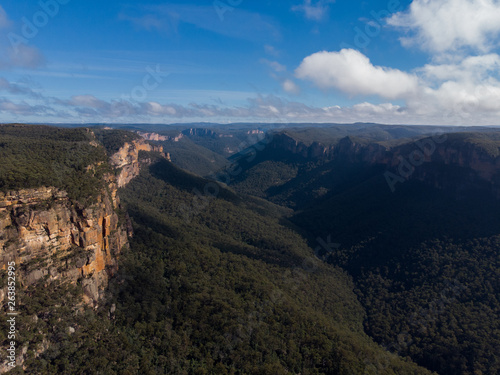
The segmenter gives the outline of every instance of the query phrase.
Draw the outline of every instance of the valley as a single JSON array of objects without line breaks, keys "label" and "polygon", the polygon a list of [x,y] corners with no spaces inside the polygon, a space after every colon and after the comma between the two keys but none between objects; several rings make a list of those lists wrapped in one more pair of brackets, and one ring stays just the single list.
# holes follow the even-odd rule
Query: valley
[{"label": "valley", "polygon": [[[3,269],[1,291],[3,312],[6,308],[6,264],[14,261],[18,267],[19,333],[17,368],[10,370],[5,362],[0,371],[12,373],[207,374],[496,374],[499,370],[499,245],[500,130],[496,129],[359,124],[270,124],[190,124],[183,126],[95,126],[75,129],[25,125],[0,125],[0,246]],[[2,345],[6,346],[7,318],[3,313],[0,323]]]}]

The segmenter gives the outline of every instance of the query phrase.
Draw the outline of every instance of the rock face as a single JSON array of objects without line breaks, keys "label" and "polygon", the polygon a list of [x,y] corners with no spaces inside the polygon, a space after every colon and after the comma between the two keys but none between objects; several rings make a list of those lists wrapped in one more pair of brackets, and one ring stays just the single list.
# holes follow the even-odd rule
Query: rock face
[{"label": "rock face", "polygon": [[[342,138],[334,145],[324,145],[318,141],[308,144],[298,141],[286,133],[274,135],[269,145],[274,153],[288,153],[307,160],[340,160],[350,163],[364,163],[370,165],[382,165],[398,174],[398,167],[403,163],[408,163],[411,173],[405,175],[405,179],[415,179],[438,188],[457,190],[479,189],[486,190],[500,197],[500,155],[486,152],[484,148],[468,141],[448,141],[446,136],[430,137],[395,147],[389,148],[375,142],[369,143],[360,143],[350,137]],[[422,155],[421,163],[418,155]]]},{"label": "rock face", "polygon": [[315,141],[308,145],[295,139],[291,136],[285,133],[273,135],[270,147],[275,150],[287,152],[301,157],[308,160],[321,160],[325,161],[337,159],[353,162],[366,162],[381,163],[389,159],[388,151],[384,146],[374,143],[366,145],[358,143],[349,137],[342,138],[335,144],[329,145],[325,145],[320,142]]},{"label": "rock face", "polygon": [[[83,288],[83,301],[90,306],[97,307],[111,276],[117,271],[119,255],[123,248],[129,246],[126,225],[120,224],[116,210],[119,204],[114,176],[107,176],[108,188],[101,192],[94,204],[88,207],[84,207],[68,198],[66,193],[53,187],[45,187],[0,193],[0,269],[6,270],[9,262],[15,262],[17,280],[24,289],[40,280],[69,282],[73,284],[80,283]],[[28,342],[16,354],[16,365],[22,367],[28,351]],[[39,355],[49,348],[50,344],[45,337],[34,355]],[[7,296],[7,285],[0,292],[0,306],[6,304]],[[4,359],[0,365],[0,373],[6,373],[12,369]]]},{"label": "rock face", "polygon": [[182,132],[184,135],[193,136],[211,137],[215,138],[219,135],[214,131],[210,129],[202,128],[190,128],[192,129],[187,129]]},{"label": "rock face", "polygon": [[123,187],[128,184],[131,180],[139,174],[141,165],[141,161],[139,159],[139,151],[145,151],[149,152],[153,151],[158,152],[164,157],[170,160],[170,155],[165,155],[162,146],[151,145],[143,140],[138,140],[130,143],[126,142],[115,154],[111,156],[110,161],[113,166],[120,171],[116,181],[119,188]]},{"label": "rock face", "polygon": [[154,141],[166,141],[171,137],[160,135],[157,133],[151,132],[153,133],[141,132],[137,132],[140,136],[147,140]]},{"label": "rock face", "polygon": [[[70,201],[65,192],[49,187],[0,193],[0,268],[6,269],[8,262],[15,261],[18,271],[18,277],[24,287],[32,284],[44,277],[54,280],[63,279],[75,283],[80,280],[84,288],[84,300],[90,304],[97,303],[103,290],[107,285],[109,277],[117,270],[117,257],[124,246],[128,246],[127,232],[123,225],[119,225],[118,215],[115,211],[119,204],[116,192],[116,185],[113,181],[109,186],[109,192],[102,192],[96,203],[90,207],[83,207],[77,202]],[[5,299],[5,289],[0,294],[0,303]]]},{"label": "rock face", "polygon": [[[62,279],[74,283],[81,282],[84,288],[84,300],[89,304],[97,304],[111,276],[116,272],[118,255],[124,246],[128,246],[128,235],[132,234],[124,213],[120,222],[118,214],[119,200],[117,189],[124,186],[139,174],[141,165],[150,162],[150,159],[139,161],[139,151],[158,151],[164,156],[162,147],[152,145],[142,140],[124,144],[110,159],[110,163],[119,171],[118,176],[108,174],[104,177],[107,187],[99,194],[95,203],[87,207],[69,199],[67,193],[52,187],[45,187],[0,193],[0,269],[6,269],[8,263],[14,261],[18,272],[18,277],[24,287],[46,277],[50,280]],[[6,292],[5,288],[0,291],[0,304],[5,301]]]},{"label": "rock face", "polygon": [[[150,163],[151,159],[139,160],[139,151],[158,151],[165,157],[162,147],[151,145],[142,140],[124,144],[110,159],[110,164],[117,169],[117,176],[111,173],[105,174],[103,178],[105,186],[91,205],[85,206],[69,198],[67,193],[54,187],[43,187],[13,191],[0,192],[0,269],[6,270],[9,262],[16,262],[16,278],[24,288],[39,281],[54,281],[58,280],[75,284],[79,283],[83,288],[83,299],[86,304],[96,308],[103,296],[109,280],[118,269],[118,259],[121,251],[129,246],[128,237],[132,235],[131,223],[126,213],[120,211],[118,188],[124,186],[139,174],[141,165]],[[27,345],[19,353],[16,360],[18,366],[22,366],[26,356]],[[7,303],[7,285],[0,290],[0,307]],[[8,372],[12,368],[4,361],[0,366],[0,373]],[[37,353],[43,353],[51,344],[44,339],[44,343]],[[95,166],[91,165],[86,168],[91,171]],[[69,332],[74,332],[74,328],[70,327]]]}]

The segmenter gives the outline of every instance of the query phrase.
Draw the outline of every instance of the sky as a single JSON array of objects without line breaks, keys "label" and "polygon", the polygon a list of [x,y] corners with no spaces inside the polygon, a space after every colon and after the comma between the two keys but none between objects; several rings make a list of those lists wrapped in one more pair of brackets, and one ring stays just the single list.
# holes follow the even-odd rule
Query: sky
[{"label": "sky", "polygon": [[0,7],[0,122],[89,123],[277,122],[282,123],[304,122],[337,123],[370,122],[391,124],[500,125],[500,0],[301,0],[287,1],[213,0],[184,2],[109,0],[3,0]]}]

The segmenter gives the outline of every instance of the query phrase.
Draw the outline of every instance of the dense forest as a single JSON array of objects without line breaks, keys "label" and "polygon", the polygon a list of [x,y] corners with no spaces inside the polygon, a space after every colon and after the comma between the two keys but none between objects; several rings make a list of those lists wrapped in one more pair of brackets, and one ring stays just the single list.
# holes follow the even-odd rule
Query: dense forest
[{"label": "dense forest", "polygon": [[84,203],[92,201],[103,187],[102,178],[103,174],[110,171],[105,150],[102,146],[97,143],[93,134],[87,129],[67,129],[44,126],[2,125],[0,129],[0,191],[47,186],[54,186],[67,192],[70,197]]},{"label": "dense forest", "polygon": [[430,373],[386,351],[363,333],[364,312],[353,291],[352,280],[344,271],[317,260],[303,239],[281,221],[282,209],[264,201],[242,197],[224,188],[208,203],[205,209],[187,221],[179,207],[195,200],[193,189],[202,189],[210,182],[184,172],[164,160],[160,160],[120,192],[133,222],[135,234],[129,251],[122,256],[120,271],[109,288],[109,298],[104,306],[96,312],[77,304],[79,289],[65,285],[41,283],[32,286],[22,293],[23,339],[34,345],[52,344],[38,356],[28,360],[26,372],[71,374],[78,373],[135,374],[282,374],[291,373],[314,374],[425,374]]},{"label": "dense forest", "polygon": [[[75,285],[45,278],[26,288],[19,288],[20,312],[20,347],[27,345],[36,352],[11,374],[33,373],[48,374],[100,373],[105,374],[387,374],[493,375],[500,371],[499,282],[499,202],[495,195],[478,184],[459,192],[409,179],[392,194],[383,177],[384,166],[349,161],[312,159],[264,146],[251,159],[244,152],[229,159],[240,168],[226,184],[190,174],[157,154],[141,152],[140,158],[152,162],[120,192],[120,217],[128,217],[134,233],[129,248],[122,251],[119,269],[107,288],[106,296],[95,310],[82,303],[82,282]],[[5,162],[0,166],[0,185],[3,190],[50,185],[69,191],[71,198],[84,202],[99,190],[102,173],[111,170],[105,159],[124,143],[138,138],[133,132],[99,129],[62,129],[46,127],[0,126],[0,151]],[[478,147],[492,157],[497,157],[498,139],[478,133],[450,135],[448,147]],[[404,147],[404,139],[421,131],[401,128],[373,128],[364,136],[356,135],[366,145],[371,137],[392,137],[393,147]],[[342,129],[290,130],[303,142],[328,133],[335,143]],[[204,145],[202,136],[192,136],[185,144],[196,143],[193,152],[206,145],[207,155],[220,149],[220,139],[209,138]],[[467,169],[457,169],[452,176],[459,182],[472,174]],[[419,172],[431,174],[442,166],[427,162]],[[6,317],[0,316],[0,340],[5,343]],[[202,157],[198,167],[200,171],[209,164]],[[5,271],[0,273],[1,287],[6,283]],[[186,154],[190,148],[176,144]],[[24,267],[44,266],[34,263]]]},{"label": "dense forest", "polygon": [[[498,350],[500,343],[499,297],[500,291],[499,267],[500,261],[498,236],[500,229],[500,201],[468,168],[450,165],[445,168],[438,162],[427,162],[415,174],[446,177],[447,181],[443,189],[416,179],[403,182],[394,193],[390,191],[384,178],[385,166],[341,160],[308,160],[285,151],[277,152],[265,149],[248,164],[242,156],[243,171],[233,179],[231,187],[242,193],[252,194],[295,210],[289,220],[301,229],[312,247],[328,237],[335,246],[319,246],[318,252],[321,259],[347,271],[354,279],[358,296],[366,311],[365,330],[379,343],[393,352],[411,358],[420,365],[444,375],[467,374],[496,374],[500,369]],[[456,153],[461,150],[497,159],[500,144],[498,133],[493,130],[488,134],[466,132],[449,135],[446,147]],[[411,150],[411,142],[398,147]],[[299,132],[298,140],[305,140],[305,135]],[[315,133],[309,129],[306,133],[310,137]]]}]

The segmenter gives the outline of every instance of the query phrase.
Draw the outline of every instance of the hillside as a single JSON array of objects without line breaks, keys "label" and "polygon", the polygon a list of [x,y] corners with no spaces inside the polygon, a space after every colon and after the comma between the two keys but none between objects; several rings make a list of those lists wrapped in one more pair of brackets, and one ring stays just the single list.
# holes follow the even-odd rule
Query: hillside
[{"label": "hillside", "polygon": [[[0,126],[2,151],[6,157],[1,176],[9,176],[9,169],[20,168],[22,180],[3,178],[0,208],[0,247],[4,269],[11,260],[16,264],[18,311],[16,368],[9,373],[70,374],[78,373],[205,374],[350,374],[354,373],[407,374],[430,374],[426,370],[387,352],[371,340],[363,331],[364,310],[353,291],[353,281],[343,270],[316,260],[313,251],[282,216],[287,210],[265,201],[239,194],[177,168],[165,158],[164,150],[125,132],[105,130],[95,132],[84,129],[65,130],[46,127]],[[2,346],[7,347],[8,321],[3,313],[0,323]],[[37,175],[30,165],[42,167],[53,159],[55,163],[46,176]],[[6,311],[7,271],[2,271],[2,310]],[[88,194],[74,187],[84,185],[90,179]],[[11,370],[4,362],[1,372]],[[56,183],[55,187],[42,187],[50,182]],[[65,159],[75,152],[79,158]],[[60,168],[69,173],[57,175]]]},{"label": "hillside", "polygon": [[[294,137],[291,133],[277,135],[249,164],[244,157],[235,161],[244,170],[231,182],[235,190],[256,195],[296,210],[290,221],[307,233],[312,247],[320,239],[330,239],[335,245],[318,247],[320,258],[345,270],[354,277],[359,297],[368,314],[364,328],[375,340],[394,352],[410,357],[421,365],[442,374],[495,374],[498,370],[498,357],[492,354],[500,344],[498,312],[499,276],[498,234],[500,234],[498,182],[500,167],[498,131],[493,129],[488,132],[463,132],[423,138],[391,145],[348,136],[325,146],[319,141],[304,143],[303,136]],[[424,159],[411,158],[415,150],[420,150]],[[409,166],[406,170],[400,168],[405,159]],[[309,138],[315,132],[309,129]]]},{"label": "hillside", "polygon": [[[121,206],[117,191],[119,186],[125,186],[148,161],[139,159],[140,150],[162,154],[161,150],[149,145],[132,134],[111,131],[104,136],[105,144],[100,143],[95,133],[87,129],[62,129],[53,127],[20,125],[1,125],[0,130],[0,152],[2,156],[0,171],[0,301],[3,313],[0,320],[2,349],[10,343],[7,336],[9,329],[6,312],[16,311],[16,341],[17,349],[14,362],[21,367],[40,361],[40,355],[50,355],[64,348],[66,340],[81,327],[86,328],[84,314],[99,306],[105,298],[109,281],[117,271],[119,255],[129,245],[128,238],[131,233],[128,216]],[[0,368],[2,374],[13,367],[3,358]],[[15,296],[11,295],[15,280]]]},{"label": "hillside", "polygon": [[[125,283],[121,285],[117,303],[117,321],[141,337],[147,337],[150,331],[158,340],[145,344],[150,358],[160,355],[169,359],[156,373],[226,373],[273,374],[298,373],[307,374],[362,373],[378,368],[378,373],[427,373],[413,365],[404,362],[372,344],[362,329],[363,310],[356,299],[350,279],[340,270],[317,261],[303,239],[277,219],[271,205],[256,202],[250,203],[222,187],[216,197],[208,197],[203,205],[192,190],[203,191],[210,182],[183,173],[171,164],[161,161],[145,171],[121,193],[134,223],[134,238],[123,268]],[[160,327],[168,327],[167,333],[158,331]]]},{"label": "hillside", "polygon": [[[0,168],[0,249],[4,265],[13,260],[19,265],[18,278],[20,365],[10,373],[273,374],[421,374],[460,375],[495,374],[500,370],[496,349],[499,345],[499,265],[499,136],[495,130],[418,136],[409,140],[419,129],[385,128],[389,140],[374,126],[356,125],[350,133],[326,144],[325,135],[339,132],[328,128],[280,130],[230,158],[233,167],[225,170],[227,186],[189,173],[169,161],[161,144],[169,141],[149,132],[149,142],[132,132],[102,129],[69,129],[9,125],[0,127],[0,150],[6,161]],[[186,137],[193,147],[183,148],[196,169],[206,163],[195,158],[198,145]],[[188,131],[190,137],[218,139],[217,132]],[[1,295],[6,309],[7,274],[3,270]],[[5,314],[0,322],[4,347],[8,328]],[[413,170],[401,170],[402,160],[413,161]],[[18,168],[19,180],[12,174]]]}]

